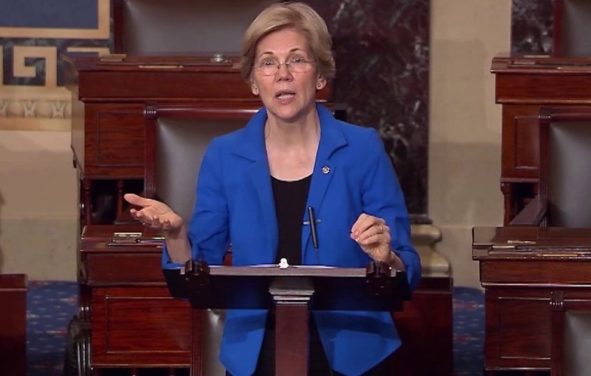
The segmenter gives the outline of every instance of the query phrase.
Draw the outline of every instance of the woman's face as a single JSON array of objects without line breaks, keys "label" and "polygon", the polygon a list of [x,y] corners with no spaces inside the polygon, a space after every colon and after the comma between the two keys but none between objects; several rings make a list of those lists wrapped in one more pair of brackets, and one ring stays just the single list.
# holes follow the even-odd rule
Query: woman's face
[{"label": "woman's face", "polygon": [[309,49],[308,43],[304,35],[292,28],[287,28],[268,34],[258,42],[251,78],[251,89],[254,95],[259,95],[268,112],[268,116],[284,122],[292,122],[303,120],[315,110],[314,106],[316,91],[325,87],[326,81],[318,75],[315,61]]}]

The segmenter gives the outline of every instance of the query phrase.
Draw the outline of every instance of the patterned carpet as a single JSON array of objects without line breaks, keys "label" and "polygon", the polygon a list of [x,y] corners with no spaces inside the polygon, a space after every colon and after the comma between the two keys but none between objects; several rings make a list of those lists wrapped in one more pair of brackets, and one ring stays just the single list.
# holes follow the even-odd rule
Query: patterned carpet
[{"label": "patterned carpet", "polygon": [[[76,310],[78,289],[76,283],[70,282],[29,282],[27,322],[27,340],[28,376],[60,376],[62,371],[67,325],[70,319]],[[460,287],[454,290],[454,363],[456,376],[464,376],[481,375],[483,362],[482,349],[484,334],[484,320],[483,316],[484,298],[481,290]]]},{"label": "patterned carpet", "polygon": [[65,345],[68,323],[76,311],[78,300],[78,284],[73,282],[29,282],[27,298],[27,344],[28,376],[56,376],[61,375],[64,357]]},{"label": "patterned carpet", "polygon": [[479,289],[458,287],[454,289],[453,308],[454,340],[454,364],[455,376],[463,376],[482,375],[483,367],[484,315],[484,295]]}]

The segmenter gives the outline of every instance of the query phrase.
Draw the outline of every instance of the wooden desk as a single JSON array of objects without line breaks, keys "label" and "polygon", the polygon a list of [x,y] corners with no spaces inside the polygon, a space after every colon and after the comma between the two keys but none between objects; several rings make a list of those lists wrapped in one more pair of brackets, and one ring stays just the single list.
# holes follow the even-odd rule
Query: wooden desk
[{"label": "wooden desk", "polygon": [[24,376],[26,369],[26,336],[27,280],[25,275],[19,274],[2,274],[0,278],[0,316],[0,374],[5,375]]},{"label": "wooden desk", "polygon": [[568,299],[591,300],[591,229],[579,229],[531,227],[500,227],[498,228],[475,228],[473,235],[473,259],[479,261],[481,283],[485,290],[485,370],[490,371],[515,369],[528,370],[551,370],[551,296],[556,293],[561,293]]},{"label": "wooden desk", "polygon": [[81,237],[80,262],[80,276],[81,294],[80,320],[90,329],[85,339],[91,346],[92,351],[87,351],[85,363],[94,368],[124,367],[131,368],[188,368],[191,364],[191,340],[190,307],[187,302],[171,298],[163,278],[160,261],[162,252],[161,241],[153,243],[138,245],[129,244],[109,245],[114,232],[144,232],[144,238],[157,235],[143,230],[141,225],[118,225],[116,226],[86,226]]},{"label": "wooden desk", "polygon": [[555,107],[585,105],[591,104],[591,58],[572,58],[505,56],[493,58],[491,71],[495,74],[496,82],[495,100],[502,105],[502,163],[500,184],[504,197],[504,224],[507,225],[510,221],[536,193],[539,176],[538,147],[539,140],[538,125],[539,108],[543,105]]}]

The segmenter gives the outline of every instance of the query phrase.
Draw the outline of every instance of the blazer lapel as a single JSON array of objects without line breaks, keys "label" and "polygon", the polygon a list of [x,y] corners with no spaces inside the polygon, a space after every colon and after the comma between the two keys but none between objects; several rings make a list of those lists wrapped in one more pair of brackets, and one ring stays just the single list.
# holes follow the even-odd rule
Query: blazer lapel
[{"label": "blazer lapel", "polygon": [[340,129],[340,125],[330,112],[330,111],[321,105],[317,105],[321,129],[321,135],[313,173],[313,177],[308,199],[308,204],[313,207],[316,211],[320,210],[324,198],[337,167],[330,159],[337,150],[347,145],[345,137]]},{"label": "blazer lapel", "polygon": [[265,262],[274,262],[276,254],[276,250],[278,242],[278,231],[269,168],[264,141],[264,126],[266,119],[266,110],[263,108],[249,121],[245,129],[243,141],[233,153],[237,156],[251,161],[251,165],[247,169],[247,179],[245,182],[246,186],[251,185],[256,192],[257,206],[259,213],[253,213],[253,215],[258,215],[262,218],[263,226],[259,229],[260,233],[258,235],[262,242],[257,246],[261,246],[264,253]]},{"label": "blazer lapel", "polygon": [[[322,220],[321,210],[322,208],[322,203],[325,198],[333,176],[338,168],[331,158],[337,150],[347,145],[347,141],[340,129],[340,125],[329,110],[321,105],[317,105],[317,110],[319,115],[321,130],[321,135],[314,168],[308,199],[307,205],[313,209],[316,215],[316,221],[318,225]],[[302,237],[304,249],[307,249],[311,234],[310,227],[310,219],[306,210],[304,223],[307,224],[303,229]]]}]

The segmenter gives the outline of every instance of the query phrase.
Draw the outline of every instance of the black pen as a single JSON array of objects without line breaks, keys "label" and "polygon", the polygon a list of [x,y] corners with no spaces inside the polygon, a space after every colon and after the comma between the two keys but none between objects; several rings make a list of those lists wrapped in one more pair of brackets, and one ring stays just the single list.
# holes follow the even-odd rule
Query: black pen
[{"label": "black pen", "polygon": [[311,234],[313,246],[316,249],[318,249],[318,239],[316,225],[316,218],[314,212],[314,210],[310,205],[307,209],[308,213],[308,219],[310,224]]}]

